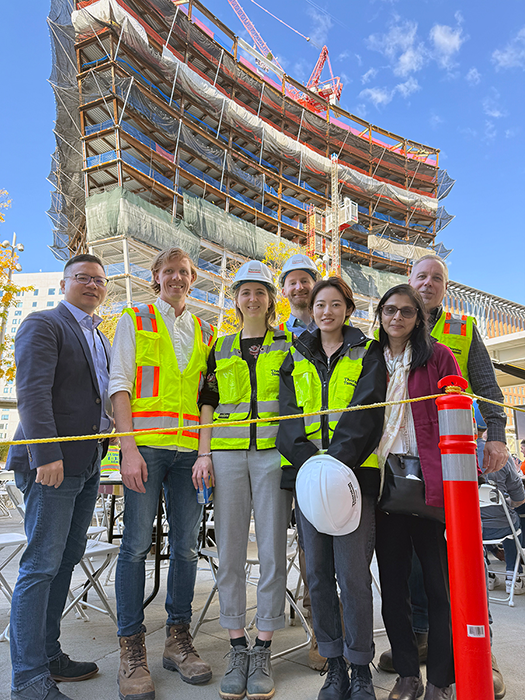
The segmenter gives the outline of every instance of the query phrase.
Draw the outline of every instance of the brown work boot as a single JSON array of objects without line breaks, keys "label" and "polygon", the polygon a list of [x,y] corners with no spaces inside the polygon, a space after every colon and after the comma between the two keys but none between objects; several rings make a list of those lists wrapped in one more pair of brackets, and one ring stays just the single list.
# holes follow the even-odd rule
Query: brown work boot
[{"label": "brown work boot", "polygon": [[326,662],[326,658],[322,657],[319,653],[317,640],[314,632],[312,629],[312,634],[311,645],[309,650],[308,659],[308,666],[312,669],[317,671],[321,671],[324,669]]},{"label": "brown work boot", "polygon": [[494,654],[491,655],[492,661],[492,668],[493,680],[494,692],[495,700],[502,700],[506,693],[506,688],[505,683]]},{"label": "brown work boot", "polygon": [[144,631],[131,636],[119,638],[121,651],[118,678],[119,694],[120,700],[155,700],[155,688],[148,669]]},{"label": "brown work boot", "polygon": [[202,660],[194,647],[188,624],[166,626],[167,636],[163,658],[163,667],[171,671],[177,671],[180,675],[183,681],[192,684],[202,684],[208,682],[212,676],[211,666]]}]

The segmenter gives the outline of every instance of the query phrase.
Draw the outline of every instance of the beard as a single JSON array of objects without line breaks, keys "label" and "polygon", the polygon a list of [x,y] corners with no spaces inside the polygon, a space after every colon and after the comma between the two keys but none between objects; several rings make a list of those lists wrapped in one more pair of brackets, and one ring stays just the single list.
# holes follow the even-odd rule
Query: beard
[{"label": "beard", "polygon": [[298,309],[302,311],[303,310],[307,309],[309,304],[309,299],[306,297],[299,297],[295,298],[290,299],[290,305],[292,309]]}]

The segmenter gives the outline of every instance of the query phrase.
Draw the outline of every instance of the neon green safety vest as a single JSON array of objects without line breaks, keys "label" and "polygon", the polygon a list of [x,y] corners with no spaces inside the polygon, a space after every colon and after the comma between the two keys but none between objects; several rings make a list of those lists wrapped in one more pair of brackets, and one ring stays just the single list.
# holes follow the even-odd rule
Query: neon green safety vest
[{"label": "neon green safety vest", "polygon": [[[269,420],[256,424],[256,446],[258,450],[274,448],[279,424],[271,419],[279,415],[279,371],[291,345],[292,335],[288,330],[267,331],[256,364],[256,387],[251,386],[249,368],[247,362],[243,360],[240,345],[240,333],[219,338],[215,347],[216,373],[220,403],[214,411],[211,450],[245,450],[250,448],[250,425],[228,427],[228,422],[250,418],[263,418]],[[256,390],[257,398],[257,415],[251,415],[252,390]]]},{"label": "neon green safety vest", "polygon": [[[294,364],[292,374],[298,407],[306,414],[330,408],[330,413],[322,416],[304,416],[306,437],[320,449],[327,449],[339,420],[343,414],[339,409],[348,407],[352,399],[357,383],[362,372],[363,359],[372,341],[368,341],[365,345],[349,348],[343,356],[339,358],[331,374],[327,388],[323,386],[316,367],[293,346],[290,351]],[[371,454],[361,467],[380,468],[376,454]],[[283,466],[289,463],[283,460]]]},{"label": "neon green safety vest", "polygon": [[473,335],[473,329],[476,322],[475,317],[464,315],[460,316],[452,314],[448,312],[442,312],[430,334],[439,342],[447,346],[452,350],[461,370],[462,375],[469,383],[467,392],[472,393],[468,371],[468,358]]},{"label": "neon green safety vest", "polygon": [[[137,445],[161,446],[178,446],[197,450],[199,434],[193,427],[199,424],[198,396],[202,374],[206,372],[208,356],[216,336],[216,328],[192,315],[195,329],[193,350],[188,364],[184,371],[180,373],[171,337],[159,311],[155,305],[138,304],[134,307],[124,309],[133,319],[136,336],[136,376],[131,401],[134,435]],[[171,428],[184,427],[180,432],[151,434],[141,437],[139,431],[157,428]]]}]

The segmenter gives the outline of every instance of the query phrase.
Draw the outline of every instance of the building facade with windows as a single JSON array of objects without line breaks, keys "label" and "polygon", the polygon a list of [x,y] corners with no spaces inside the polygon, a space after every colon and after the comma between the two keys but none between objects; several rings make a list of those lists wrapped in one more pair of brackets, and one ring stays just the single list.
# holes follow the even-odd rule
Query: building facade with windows
[{"label": "building facade with windows", "polygon": [[[22,322],[30,313],[47,309],[56,306],[63,297],[60,287],[60,281],[63,276],[61,272],[13,273],[13,282],[19,287],[32,287],[31,290],[18,293],[15,304],[9,310],[6,326],[6,338],[14,339]],[[0,397],[4,406],[12,402],[13,406],[0,409],[0,439],[11,439],[18,423],[18,412],[14,406],[16,400],[16,385],[14,381],[7,382],[0,378]]]}]

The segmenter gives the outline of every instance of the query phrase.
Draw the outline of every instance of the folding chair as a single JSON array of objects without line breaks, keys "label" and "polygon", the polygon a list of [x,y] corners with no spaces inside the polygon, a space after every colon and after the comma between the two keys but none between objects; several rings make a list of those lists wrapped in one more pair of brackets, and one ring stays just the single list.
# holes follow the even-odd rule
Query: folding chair
[{"label": "folding chair", "polygon": [[[86,576],[86,581],[75,589],[70,591],[69,596],[70,601],[64,610],[62,619],[75,607],[79,615],[85,620],[89,620],[83,608],[88,607],[108,615],[117,626],[117,619],[109,603],[109,599],[100,581],[101,575],[114,561],[118,555],[119,545],[112,544],[98,540],[88,539],[86,550],[79,564]],[[101,608],[87,601],[87,594],[91,589],[96,593],[101,603]]]},{"label": "folding chair", "polygon": [[512,608],[514,605],[514,586],[517,578],[520,561],[525,565],[525,551],[520,540],[521,528],[516,529],[510,514],[504,495],[492,484],[482,484],[479,488],[479,494],[480,508],[492,506],[500,506],[505,514],[511,533],[505,537],[498,539],[483,539],[483,545],[499,544],[506,539],[513,539],[516,547],[517,553],[509,595],[503,598],[493,596],[489,596],[489,600],[498,603],[508,603]]},{"label": "folding chair", "polygon": [[[219,558],[217,548],[212,546],[203,546],[200,551],[200,555],[205,558],[208,562],[213,579],[213,586],[203,607],[192,629],[192,634],[194,638],[203,623],[218,619],[217,617],[211,618],[205,617],[218,591],[216,574],[219,566]],[[306,640],[299,644],[272,655],[272,659],[280,657],[308,646],[311,642],[312,634],[308,623],[297,603],[294,594],[287,587],[286,592],[286,599],[290,605],[290,609],[298,618],[306,635]],[[258,577],[252,575],[253,567],[258,566],[259,562],[256,542],[249,540],[245,568],[247,585],[257,585]],[[288,574],[292,568],[296,555],[296,550],[294,546],[295,537],[292,537],[292,541],[287,550]],[[253,619],[245,630],[249,639],[249,631],[253,626]]]},{"label": "folding chair", "polygon": [[[12,600],[13,591],[2,572],[5,568],[19,553],[25,546],[27,542],[25,535],[18,533],[10,532],[12,533],[4,533],[0,534],[0,554],[7,548],[14,548],[4,560],[0,561],[0,589],[7,599],[10,605]],[[9,623],[0,636],[0,641],[5,641],[9,640]]]}]

